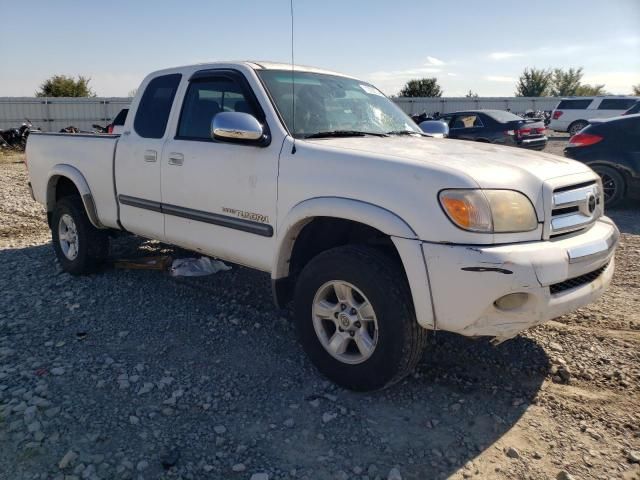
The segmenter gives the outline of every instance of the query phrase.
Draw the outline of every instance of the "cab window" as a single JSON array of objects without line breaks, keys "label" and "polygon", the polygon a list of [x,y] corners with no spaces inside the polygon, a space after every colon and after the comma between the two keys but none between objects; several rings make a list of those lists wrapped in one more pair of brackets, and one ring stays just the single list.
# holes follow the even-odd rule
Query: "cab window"
[{"label": "cab window", "polygon": [[219,112],[242,112],[257,116],[255,109],[245,94],[241,85],[233,79],[225,76],[194,80],[190,84],[186,93],[178,126],[177,138],[211,140],[211,121]]},{"label": "cab window", "polygon": [[163,138],[177,89],[181,79],[181,74],[170,74],[168,75],[158,76],[150,81],[144,92],[137,109],[134,121],[134,130],[140,137],[158,139]]}]

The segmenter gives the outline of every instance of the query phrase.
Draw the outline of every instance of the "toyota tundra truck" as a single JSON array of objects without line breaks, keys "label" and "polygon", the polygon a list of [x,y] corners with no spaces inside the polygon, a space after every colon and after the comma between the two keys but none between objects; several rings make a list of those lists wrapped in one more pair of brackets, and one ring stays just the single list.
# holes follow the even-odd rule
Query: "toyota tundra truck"
[{"label": "toyota tundra truck", "polygon": [[263,62],[237,62],[193,65],[154,72],[143,80],[120,135],[33,133],[27,144],[27,165],[33,197],[45,206],[55,254],[64,271],[76,275],[92,272],[109,254],[109,239],[116,230],[156,240],[270,273],[276,305],[292,304],[293,319],[301,345],[320,372],[344,387],[364,391],[383,388],[408,375],[422,356],[429,330],[448,331],[471,337],[490,336],[497,344],[531,327],[584,306],[600,297],[611,282],[619,233],[613,222],[604,215],[603,189],[598,176],[584,164],[557,156],[488,144],[430,138],[391,101],[369,82],[314,68]]}]

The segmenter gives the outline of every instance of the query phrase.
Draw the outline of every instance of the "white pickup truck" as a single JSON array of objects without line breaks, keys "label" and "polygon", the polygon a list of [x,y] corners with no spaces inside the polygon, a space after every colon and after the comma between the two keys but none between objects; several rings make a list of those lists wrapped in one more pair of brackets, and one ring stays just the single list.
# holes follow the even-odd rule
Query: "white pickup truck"
[{"label": "white pickup truck", "polygon": [[143,80],[120,135],[32,134],[27,144],[27,163],[34,199],[46,206],[55,252],[62,268],[73,275],[89,272],[108,255],[110,232],[117,230],[155,239],[270,273],[277,305],[294,301],[294,320],[301,344],[319,370],[339,385],[358,390],[381,389],[408,374],[422,356],[428,330],[445,330],[468,336],[490,336],[501,342],[530,327],[573,310],[599,298],[611,281],[619,232],[613,222],[603,215],[602,187],[598,175],[581,163],[547,154],[492,145],[427,137],[398,107],[367,82],[319,69],[261,62],[235,62],[186,66],[154,72]]}]

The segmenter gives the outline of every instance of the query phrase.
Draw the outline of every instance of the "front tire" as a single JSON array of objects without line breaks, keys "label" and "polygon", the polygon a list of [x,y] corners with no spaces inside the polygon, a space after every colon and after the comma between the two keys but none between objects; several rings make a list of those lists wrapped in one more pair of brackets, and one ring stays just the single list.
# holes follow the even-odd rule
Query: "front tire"
[{"label": "front tire", "polygon": [[73,275],[79,275],[94,272],[102,261],[108,256],[109,246],[109,239],[106,231],[95,228],[90,222],[80,197],[76,196],[68,196],[58,201],[53,212],[51,225],[52,241],[57,259],[63,270]]},{"label": "front tire", "polygon": [[298,279],[294,302],[294,317],[299,339],[304,349],[317,369],[332,381],[346,388],[359,391],[368,391],[382,389],[400,380],[412,371],[422,356],[427,341],[427,331],[417,323],[406,278],[400,265],[380,251],[368,246],[350,245],[331,249],[318,255],[305,266]]}]

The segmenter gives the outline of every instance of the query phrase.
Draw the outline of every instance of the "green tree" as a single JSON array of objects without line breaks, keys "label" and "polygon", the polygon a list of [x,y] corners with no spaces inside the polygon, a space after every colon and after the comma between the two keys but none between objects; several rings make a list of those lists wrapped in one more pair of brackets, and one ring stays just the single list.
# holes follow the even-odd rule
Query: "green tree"
[{"label": "green tree", "polygon": [[640,96],[640,84],[639,84],[632,86],[632,94],[635,95]]},{"label": "green tree", "polygon": [[133,88],[135,89],[130,90],[127,95],[129,97],[135,97],[137,93],[138,88]]},{"label": "green tree", "polygon": [[576,68],[578,69],[570,68],[566,71],[559,68],[554,69],[551,78],[551,87],[550,92],[552,96],[573,96],[577,94],[577,92],[581,85],[581,80],[583,76],[582,67]]},{"label": "green tree", "polygon": [[436,78],[425,78],[421,79],[413,79],[408,81],[399,93],[399,97],[441,97],[443,92],[441,88],[438,84]]},{"label": "green tree", "polygon": [[548,95],[551,82],[552,72],[544,69],[529,68],[525,68],[517,83],[515,95],[522,97],[538,97]]},{"label": "green tree", "polygon": [[464,96],[467,98],[479,98],[479,95],[471,90],[469,90],[467,94]]},{"label": "green tree", "polygon": [[604,88],[605,84],[593,85],[584,84],[579,86],[575,94],[577,96],[587,96],[606,95],[607,93]]},{"label": "green tree", "polygon": [[96,96],[89,86],[90,78],[79,75],[77,80],[72,77],[64,75],[54,75],[42,83],[40,90],[36,92],[36,96],[41,97],[92,97]]}]

